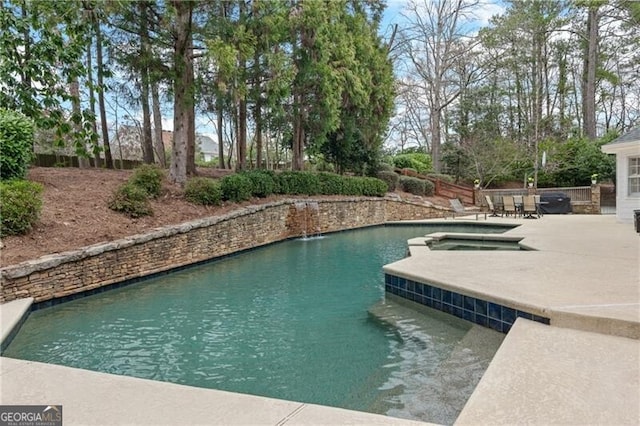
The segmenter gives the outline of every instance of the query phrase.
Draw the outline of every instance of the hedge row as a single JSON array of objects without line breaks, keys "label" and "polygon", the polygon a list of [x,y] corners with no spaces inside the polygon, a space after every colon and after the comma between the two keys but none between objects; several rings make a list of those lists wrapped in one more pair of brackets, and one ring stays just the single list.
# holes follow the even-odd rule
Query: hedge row
[{"label": "hedge row", "polygon": [[426,196],[433,196],[435,189],[434,184],[430,181],[408,176],[400,176],[398,184],[400,188],[404,191],[415,195]]},{"label": "hedge row", "polygon": [[389,188],[386,182],[380,179],[369,177],[357,177],[343,176],[326,172],[317,173],[301,171],[300,172],[288,171],[279,173],[263,170],[253,170],[226,176],[218,181],[207,178],[196,178],[188,180],[185,190],[185,198],[191,202],[205,205],[218,204],[222,201],[240,202],[248,200],[252,197],[264,198],[274,194],[291,195],[341,195],[364,196],[384,196]]}]

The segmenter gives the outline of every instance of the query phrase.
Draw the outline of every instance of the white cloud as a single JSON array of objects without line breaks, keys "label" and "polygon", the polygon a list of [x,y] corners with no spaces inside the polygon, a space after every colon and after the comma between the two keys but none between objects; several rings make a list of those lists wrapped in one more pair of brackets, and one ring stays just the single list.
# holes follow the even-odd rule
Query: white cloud
[{"label": "white cloud", "polygon": [[504,5],[501,1],[491,0],[486,0],[480,2],[477,9],[474,13],[478,23],[481,26],[487,26],[491,18],[496,15],[503,14],[506,9]]}]

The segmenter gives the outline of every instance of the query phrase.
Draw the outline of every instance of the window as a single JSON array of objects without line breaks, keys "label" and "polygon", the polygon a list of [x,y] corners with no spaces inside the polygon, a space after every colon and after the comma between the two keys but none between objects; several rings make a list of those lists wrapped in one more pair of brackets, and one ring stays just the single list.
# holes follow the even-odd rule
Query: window
[{"label": "window", "polygon": [[629,157],[628,191],[629,195],[633,195],[640,196],[640,157]]}]

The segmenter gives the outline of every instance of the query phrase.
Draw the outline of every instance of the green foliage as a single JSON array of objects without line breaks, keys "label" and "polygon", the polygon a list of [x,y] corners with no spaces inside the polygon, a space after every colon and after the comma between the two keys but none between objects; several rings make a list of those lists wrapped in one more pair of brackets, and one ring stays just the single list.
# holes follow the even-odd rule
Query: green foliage
[{"label": "green foliage", "polygon": [[302,194],[307,195],[316,195],[321,194],[325,195],[382,196],[387,192],[387,184],[382,180],[375,178],[367,177],[342,176],[337,174],[325,172],[318,173],[294,171],[289,171],[276,174],[279,185],[280,193],[296,195]]},{"label": "green foliage", "polygon": [[379,163],[378,164],[378,172],[385,171],[389,171],[393,172],[395,170],[395,166],[386,162],[381,162]]},{"label": "green foliage", "polygon": [[380,179],[372,177],[359,177],[355,179],[359,179],[361,181],[362,195],[367,196],[374,196],[381,197],[385,195],[388,190],[388,186],[386,182]]},{"label": "green foliage", "polygon": [[[208,161],[205,161],[205,160],[201,158],[197,158],[195,161],[196,166],[200,167],[209,168],[217,168],[219,163],[218,157],[214,157],[214,158]],[[170,157],[168,163],[166,164],[170,164]],[[165,154],[165,158],[166,156],[168,154]]]},{"label": "green foliage", "polygon": [[318,175],[312,172],[300,171],[286,171],[276,175],[278,176],[279,192],[281,193],[299,195],[299,194],[310,195],[316,195],[321,193],[321,183]]},{"label": "green foliage", "polygon": [[251,179],[243,174],[236,174],[228,175],[222,178],[220,182],[223,200],[238,202],[249,200],[251,198],[253,191],[253,185]]},{"label": "green foliage", "polygon": [[12,181],[0,182],[0,215],[1,219],[0,236],[15,235],[23,234],[27,233],[38,220],[42,204],[41,194],[43,189],[42,185],[33,182],[22,180],[10,180]]},{"label": "green foliage", "polygon": [[458,179],[473,174],[473,171],[471,167],[472,162],[470,157],[460,145],[447,140],[442,147],[442,158],[441,156],[442,169],[447,175],[452,176],[452,181],[454,182]]},{"label": "green foliage", "polygon": [[336,167],[332,163],[328,162],[323,158],[321,157],[316,160],[315,168],[315,171],[320,172],[326,172],[335,173],[335,171]]},{"label": "green foliage", "polygon": [[318,174],[320,182],[320,193],[325,195],[329,195],[342,194],[344,190],[344,182],[345,178],[343,176],[333,173],[323,172]]},{"label": "green foliage", "polygon": [[34,126],[33,122],[20,112],[0,108],[0,180],[17,179],[22,179],[26,176],[28,165],[31,160],[31,156],[34,136]]},{"label": "green foliage", "polygon": [[425,196],[433,196],[435,191],[435,184],[428,180],[426,180],[424,181],[425,185]]},{"label": "green foliage", "polygon": [[185,198],[192,203],[204,205],[220,205],[222,200],[222,190],[220,184],[216,181],[212,179],[203,177],[197,177],[188,180],[185,186]]},{"label": "green foliage", "polygon": [[400,176],[399,183],[401,189],[406,192],[416,195],[424,196],[426,193],[426,185],[425,181],[417,178],[406,176]]},{"label": "green foliage", "polygon": [[395,166],[399,168],[408,168],[415,169],[419,174],[424,174],[432,170],[432,165],[431,158],[427,154],[421,153],[408,153],[406,154],[402,154],[396,155],[393,159]]},{"label": "green foliage", "polygon": [[154,214],[151,208],[146,190],[141,187],[130,182],[127,182],[116,189],[108,203],[109,208],[115,211],[123,213],[132,218],[136,218]]},{"label": "green foliage", "polygon": [[382,171],[378,172],[377,177],[382,180],[387,184],[388,190],[389,191],[394,191],[396,188],[398,184],[399,180],[399,175],[396,173],[392,171]]},{"label": "green foliage", "polygon": [[252,181],[252,195],[263,198],[271,195],[276,192],[277,186],[274,178],[275,174],[274,172],[263,170],[252,170],[243,172],[241,173]]},{"label": "green foliage", "polygon": [[149,196],[154,198],[161,194],[160,193],[164,176],[164,170],[155,165],[150,165],[146,164],[140,166],[135,169],[133,174],[129,180],[129,182],[143,189]]},{"label": "green foliage", "polygon": [[344,176],[342,195],[358,196],[363,194],[363,187],[362,182],[360,178],[356,177]]},{"label": "green foliage", "polygon": [[558,148],[557,152],[550,158],[551,168],[549,173],[552,181],[558,186],[586,186],[591,184],[591,175],[595,173],[599,174],[599,180],[604,180],[613,179],[615,175],[615,157],[607,155],[599,149],[604,141],[590,141],[586,139],[578,138],[574,138],[569,140]]},{"label": "green foliage", "polygon": [[82,18],[82,8],[67,1],[30,1],[26,2],[4,1],[0,9],[0,26],[3,30],[3,34],[0,38],[0,49],[2,56],[0,63],[0,79],[2,86],[0,93],[0,104],[21,112],[34,121],[39,129],[55,129],[57,140],[62,141],[64,136],[71,136],[77,139],[90,140],[92,132],[81,125],[74,131],[72,123],[88,122],[94,116],[88,111],[75,112],[68,120],[63,111],[63,105],[72,101],[73,97],[68,88],[69,82],[85,74],[83,57],[86,45],[86,35],[89,28],[89,20]]}]

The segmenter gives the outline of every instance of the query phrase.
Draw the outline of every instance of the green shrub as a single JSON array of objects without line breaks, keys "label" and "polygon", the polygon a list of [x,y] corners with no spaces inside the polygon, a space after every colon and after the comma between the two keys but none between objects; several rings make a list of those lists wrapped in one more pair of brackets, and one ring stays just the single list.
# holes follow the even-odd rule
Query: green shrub
[{"label": "green shrub", "polygon": [[204,205],[220,205],[222,200],[222,192],[220,184],[216,181],[212,179],[203,177],[197,177],[188,180],[185,186],[185,199],[192,203]]},{"label": "green shrub", "polygon": [[4,109],[0,109],[0,180],[22,179],[26,176],[28,165],[32,158],[32,151],[34,136],[34,125],[32,121],[20,112]]},{"label": "green shrub", "polygon": [[154,214],[151,208],[146,190],[141,187],[130,182],[127,182],[116,189],[110,200],[108,205],[110,209],[127,214],[130,217],[135,218]]},{"label": "green shrub", "polygon": [[319,176],[315,173],[304,171],[285,171],[276,176],[278,176],[279,193],[286,194],[295,194],[316,195],[321,193],[321,185]]},{"label": "green shrub", "polygon": [[253,195],[262,198],[270,196],[276,192],[276,183],[274,179],[274,173],[269,171],[263,170],[254,170],[241,173],[250,179],[252,184],[252,191]]},{"label": "green shrub", "polygon": [[326,195],[338,195],[343,194],[344,188],[344,177],[334,173],[323,172],[318,174],[318,176],[320,183],[320,193]]},{"label": "green shrub", "polygon": [[400,188],[404,191],[412,194],[421,196],[425,195],[426,191],[426,186],[425,181],[417,178],[406,176],[400,176],[399,181]]},{"label": "green shrub", "polygon": [[149,196],[154,198],[160,195],[162,180],[164,177],[164,170],[157,166],[145,164],[140,166],[135,169],[133,174],[129,180],[129,182],[143,189]]},{"label": "green shrub", "polygon": [[395,166],[391,164],[387,163],[379,163],[378,166],[378,172],[384,172],[382,171],[388,172],[392,172],[395,170]]},{"label": "green shrub", "polygon": [[408,153],[396,155],[393,159],[394,165],[399,168],[408,168],[415,169],[418,173],[423,174],[429,172],[432,168],[432,162],[430,156],[426,154],[422,153]]},{"label": "green shrub", "polygon": [[317,162],[314,169],[318,172],[324,172],[335,173],[335,165],[321,158],[317,160]]},{"label": "green shrub", "polygon": [[361,180],[362,195],[367,196],[374,196],[381,197],[385,195],[388,189],[388,186],[386,182],[380,179],[372,177],[362,177],[357,179]]},{"label": "green shrub", "polygon": [[435,184],[432,182],[428,180],[426,180],[424,181],[425,185],[425,195],[428,196],[433,196],[435,192]]},{"label": "green shrub", "polygon": [[10,180],[12,181],[0,182],[0,215],[1,219],[0,236],[15,235],[27,233],[32,227],[37,222],[42,205],[42,200],[41,195],[43,188],[40,184],[24,180]]},{"label": "green shrub", "polygon": [[363,194],[363,183],[360,177],[355,177],[345,176],[343,184],[343,190],[342,195],[349,195],[358,196]]},{"label": "green shrub", "polygon": [[222,199],[237,202],[249,200],[251,198],[253,191],[253,187],[251,179],[243,174],[232,174],[224,177],[220,180],[220,184],[222,192]]},{"label": "green shrub", "polygon": [[378,179],[383,180],[387,185],[388,191],[394,191],[398,184],[399,179],[399,175],[392,171],[380,171],[377,175]]}]

